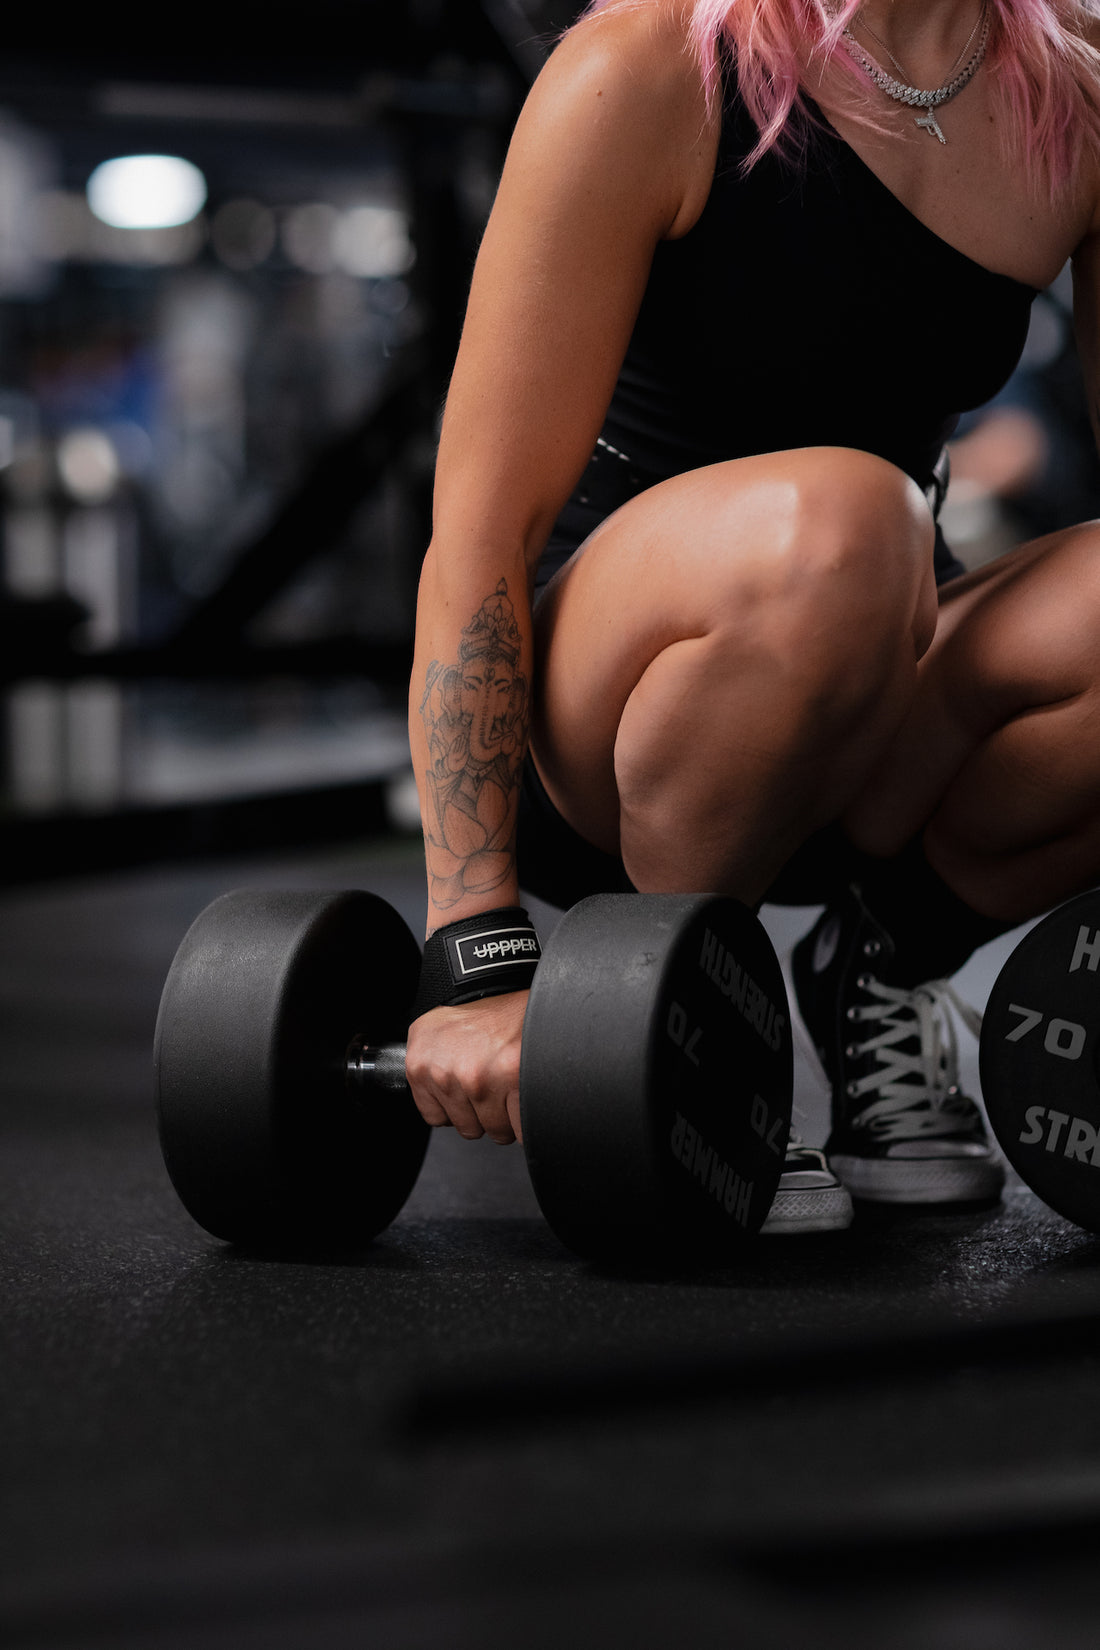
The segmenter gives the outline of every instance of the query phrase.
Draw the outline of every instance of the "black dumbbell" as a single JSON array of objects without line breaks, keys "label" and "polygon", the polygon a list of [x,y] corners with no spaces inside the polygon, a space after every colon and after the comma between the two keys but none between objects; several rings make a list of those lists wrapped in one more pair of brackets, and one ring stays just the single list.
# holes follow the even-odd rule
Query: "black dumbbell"
[{"label": "black dumbbell", "polygon": [[1092,891],[1066,903],[1029,931],[1006,962],[993,987],[983,1019],[980,1048],[981,1090],[991,1125],[1004,1154],[1023,1180],[1053,1209],[1086,1228],[1100,1231],[1100,891]]},{"label": "black dumbbell", "polygon": [[[565,915],[543,951],[524,1022],[520,1083],[524,1145],[536,1200],[559,1239],[586,1258],[618,1260],[669,1253],[720,1259],[761,1226],[775,1193],[786,1147],[792,1100],[791,1038],[780,966],[757,917],[735,901],[709,896],[623,895],[587,899]],[[403,1039],[419,973],[419,948],[402,918],[383,900],[361,891],[322,894],[242,892],[223,896],[198,916],[181,945],[165,983],[156,1030],[155,1065],[161,1139],[169,1175],[190,1214],[215,1237],[248,1247],[280,1251],[362,1247],[395,1218],[418,1177],[429,1135],[405,1085]]]}]

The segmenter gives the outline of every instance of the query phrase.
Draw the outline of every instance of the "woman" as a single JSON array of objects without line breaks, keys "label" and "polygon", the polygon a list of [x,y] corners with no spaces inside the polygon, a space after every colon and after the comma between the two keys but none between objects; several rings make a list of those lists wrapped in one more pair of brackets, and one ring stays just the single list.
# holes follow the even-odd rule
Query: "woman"
[{"label": "woman", "polygon": [[[611,0],[565,36],[520,117],[476,271],[438,454],[435,530],[422,577],[410,725],[427,838],[430,944],[407,1057],[412,1090],[426,1120],[507,1143],[518,1133],[518,1059],[525,995],[506,969],[472,1002],[445,965],[447,939],[492,922],[523,938],[514,837],[519,812],[523,885],[564,905],[599,888],[727,891],[753,906],[765,898],[828,902],[823,918],[793,954],[793,995],[834,1088],[830,1164],[858,1195],[890,1201],[953,1202],[996,1196],[1002,1177],[975,1105],[956,1090],[941,985],[977,944],[1097,880],[1100,862],[1100,525],[1069,528],[965,576],[936,529],[944,444],[957,414],[992,397],[1019,358],[1032,299],[1073,258],[1080,348],[1093,398],[1100,368],[1100,64],[1092,0]],[[806,1183],[821,1194],[819,1225],[840,1224],[835,1184],[820,1158]]]}]

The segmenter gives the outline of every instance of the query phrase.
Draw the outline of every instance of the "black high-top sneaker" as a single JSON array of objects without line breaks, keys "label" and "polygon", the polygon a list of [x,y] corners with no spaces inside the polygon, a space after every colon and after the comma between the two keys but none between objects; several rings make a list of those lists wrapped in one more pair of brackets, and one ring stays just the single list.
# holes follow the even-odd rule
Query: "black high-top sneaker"
[{"label": "black high-top sneaker", "polygon": [[771,1208],[761,1229],[762,1235],[802,1235],[843,1230],[851,1225],[854,1215],[850,1194],[840,1182],[820,1148],[808,1146],[792,1128],[786,1152],[783,1170]]},{"label": "black high-top sneaker", "polygon": [[897,977],[894,942],[867,910],[854,886],[842,901],[826,910],[810,933],[794,948],[789,961],[792,1026],[804,1053],[832,1092],[832,1129],[825,1148],[829,1163],[854,1197],[877,1201],[921,1204],[989,1201],[999,1195],[1004,1181],[1004,1168],[989,1138],[980,1109],[958,1086],[957,1036],[952,1012],[977,1036],[981,1017],[960,999],[945,979],[905,988],[890,982]]}]

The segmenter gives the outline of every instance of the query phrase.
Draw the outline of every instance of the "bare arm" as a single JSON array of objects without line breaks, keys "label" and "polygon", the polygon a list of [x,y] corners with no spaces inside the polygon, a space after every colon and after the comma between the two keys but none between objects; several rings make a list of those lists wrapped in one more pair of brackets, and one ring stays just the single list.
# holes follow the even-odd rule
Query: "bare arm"
[{"label": "bare arm", "polygon": [[[514,785],[525,747],[532,668],[528,588],[535,562],[556,517],[593,449],[640,301],[655,244],[706,198],[705,139],[701,97],[672,25],[653,10],[609,22],[594,21],[565,40],[542,74],[520,119],[478,261],[444,421],[436,476],[435,529],[422,574],[410,725],[428,836],[431,875],[429,927],[510,900],[515,893],[505,822],[514,811]],[[495,761],[492,783],[504,788],[484,806],[481,830],[446,832],[446,787],[453,790],[462,752],[458,718],[469,734],[471,784]],[[508,657],[478,653],[478,635],[490,647],[491,614],[499,614],[498,637]]]},{"label": "bare arm", "polygon": [[[476,267],[460,349],[447,404],[437,465],[433,537],[422,571],[410,706],[410,743],[421,796],[429,877],[428,929],[517,900],[514,837],[520,771],[526,750],[533,671],[529,593],[534,567],[555,518],[592,452],[630,335],[657,241],[683,232],[699,214],[710,186],[716,135],[707,119],[696,68],[684,50],[683,30],[671,5],[659,4],[611,19],[593,19],[565,39],[543,71],[520,118]],[[409,1075],[427,1116],[430,1107],[411,1062]]]}]

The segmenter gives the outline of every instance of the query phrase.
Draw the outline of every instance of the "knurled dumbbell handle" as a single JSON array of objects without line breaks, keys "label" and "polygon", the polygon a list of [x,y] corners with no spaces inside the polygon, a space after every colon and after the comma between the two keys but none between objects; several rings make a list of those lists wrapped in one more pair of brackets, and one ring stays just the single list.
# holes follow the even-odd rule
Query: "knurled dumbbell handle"
[{"label": "knurled dumbbell handle", "polygon": [[405,1073],[406,1044],[398,1043],[373,1046],[357,1037],[348,1049],[346,1060],[346,1077],[349,1086],[358,1089],[374,1089],[392,1093],[404,1093],[407,1089]]}]

